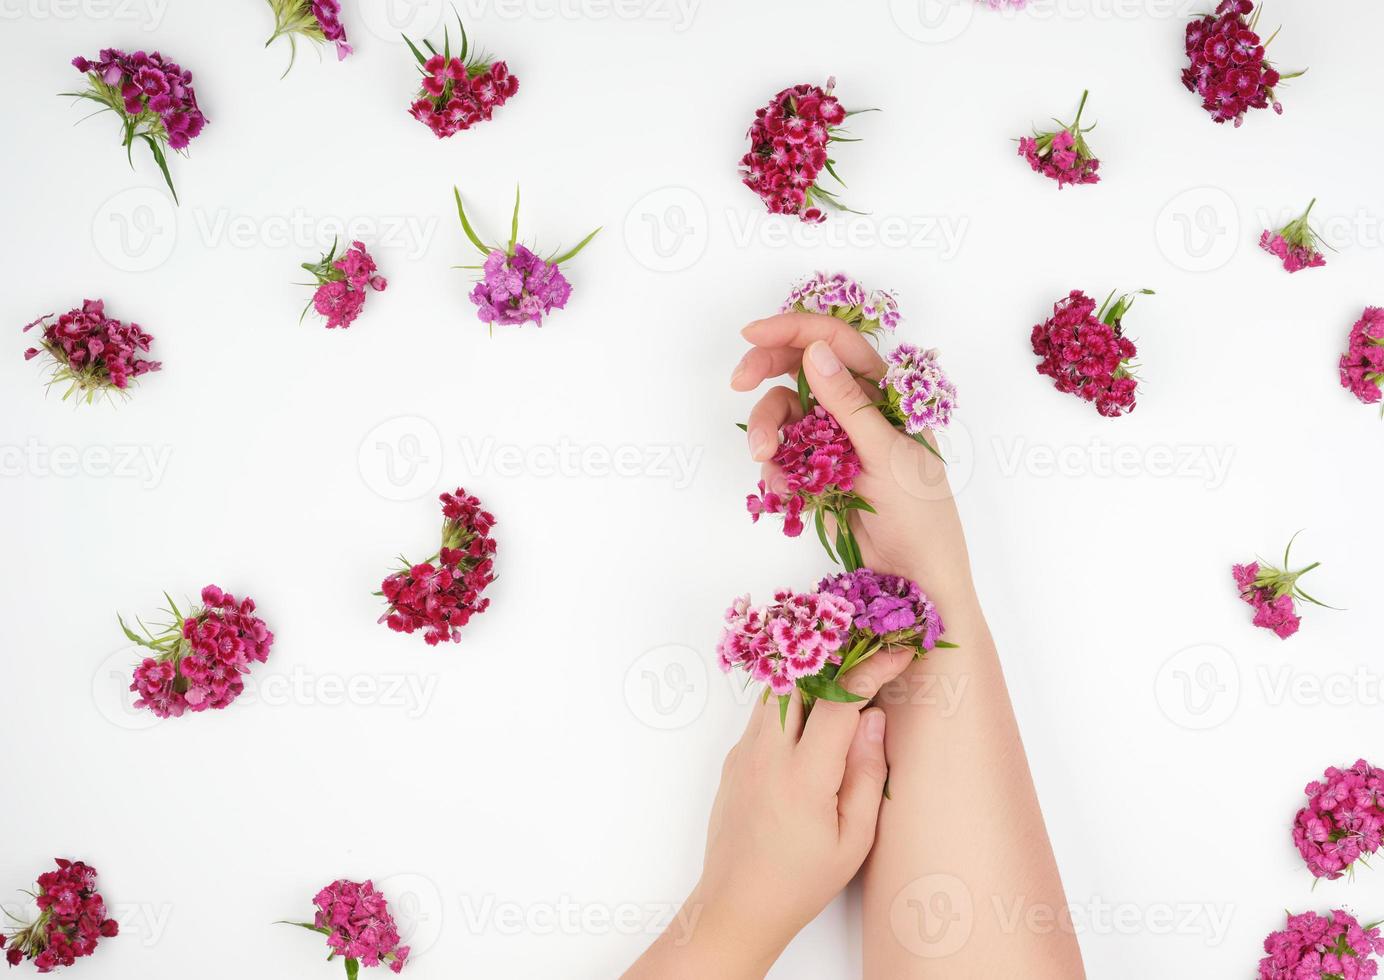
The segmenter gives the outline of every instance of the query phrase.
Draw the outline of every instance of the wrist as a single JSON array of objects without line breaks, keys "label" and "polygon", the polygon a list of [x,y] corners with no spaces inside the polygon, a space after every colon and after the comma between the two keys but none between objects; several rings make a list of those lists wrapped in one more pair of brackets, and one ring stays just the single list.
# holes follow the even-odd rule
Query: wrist
[{"label": "wrist", "polygon": [[[800,928],[781,915],[768,914],[775,904],[759,900],[741,901],[703,880],[693,889],[677,918],[664,934],[671,944],[683,951],[689,962],[695,962],[706,970],[698,976],[714,976],[737,980],[741,978],[763,978]],[[779,902],[778,907],[781,912],[785,905]]]}]

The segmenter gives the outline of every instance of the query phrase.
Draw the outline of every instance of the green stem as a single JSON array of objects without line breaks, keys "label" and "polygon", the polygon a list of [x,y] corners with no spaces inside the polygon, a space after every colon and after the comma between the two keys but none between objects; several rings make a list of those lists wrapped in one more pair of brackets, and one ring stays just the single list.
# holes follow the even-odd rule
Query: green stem
[{"label": "green stem", "polygon": [[1089,95],[1089,90],[1084,91],[1080,101],[1077,114],[1073,124],[1073,127],[1079,130],[1079,126],[1082,114]]}]

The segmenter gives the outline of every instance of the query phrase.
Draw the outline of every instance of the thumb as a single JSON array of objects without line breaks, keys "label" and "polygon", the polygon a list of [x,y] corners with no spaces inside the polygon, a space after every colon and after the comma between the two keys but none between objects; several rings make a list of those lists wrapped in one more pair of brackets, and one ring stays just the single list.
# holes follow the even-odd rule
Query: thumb
[{"label": "thumb", "polygon": [[887,450],[896,433],[890,424],[873,405],[853,374],[845,366],[826,341],[817,341],[809,346],[803,359],[803,366],[809,385],[820,403],[837,421],[862,455],[873,455]]},{"label": "thumb", "polygon": [[887,768],[884,745],[885,715],[880,708],[869,708],[861,713],[855,737],[848,751],[844,775],[838,796],[839,838],[842,844],[857,851],[862,861],[872,845],[887,776]]}]

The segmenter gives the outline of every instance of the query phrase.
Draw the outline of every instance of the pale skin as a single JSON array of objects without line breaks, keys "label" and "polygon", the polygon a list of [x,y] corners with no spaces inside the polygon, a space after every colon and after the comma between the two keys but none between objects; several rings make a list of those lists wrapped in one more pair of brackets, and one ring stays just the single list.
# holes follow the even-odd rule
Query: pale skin
[{"label": "pale skin", "polygon": [[[936,603],[955,649],[938,650],[916,663],[892,650],[875,656],[842,678],[847,689],[873,701],[850,704],[815,703],[806,719],[796,695],[784,729],[774,701],[753,710],[744,734],[727,756],[710,822],[704,869],[679,921],[662,935],[626,974],[626,978],[762,978],[785,947],[854,877],[863,881],[863,976],[869,980],[949,980],[1014,976],[1032,980],[1083,980],[1084,969],[998,657],[973,586],[965,538],[942,463],[924,447],[891,426],[874,407],[884,364],[869,341],[837,318],[791,312],[752,323],[741,332],[751,346],[731,377],[734,390],[751,392],[770,379],[804,372],[815,397],[844,427],[863,463],[856,488],[878,513],[854,512],[851,523],[867,567],[913,579]],[[780,426],[802,414],[794,388],[778,386],[763,395],[749,416],[747,444],[771,489],[780,478],[772,462]]]}]

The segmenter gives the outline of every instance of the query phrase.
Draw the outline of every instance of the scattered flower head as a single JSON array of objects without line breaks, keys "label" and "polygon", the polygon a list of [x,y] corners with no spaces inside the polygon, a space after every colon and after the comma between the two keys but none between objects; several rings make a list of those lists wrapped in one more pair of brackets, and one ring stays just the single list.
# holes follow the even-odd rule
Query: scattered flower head
[{"label": "scattered flower head", "polygon": [[1303,71],[1284,76],[1265,58],[1266,46],[1273,38],[1264,41],[1256,31],[1260,12],[1251,0],[1221,0],[1214,14],[1193,18],[1185,29],[1185,49],[1189,63],[1182,73],[1183,86],[1201,96],[1203,107],[1216,123],[1231,121],[1239,128],[1249,110],[1272,107],[1279,115],[1283,109],[1275,94],[1275,87],[1285,80],[1300,76]]},{"label": "scattered flower head", "polygon": [[151,652],[135,669],[130,690],[138,695],[134,707],[147,708],[160,718],[179,717],[185,712],[227,708],[244,690],[243,677],[255,663],[266,663],[275,636],[255,613],[255,603],[249,598],[239,599],[210,584],[201,591],[201,604],[185,616],[166,593],[171,621],[154,632],[139,621],[144,636],[132,630],[121,618],[119,623],[128,639]]},{"label": "scattered flower head", "polygon": [[1365,404],[1381,403],[1381,384],[1384,380],[1384,309],[1369,306],[1350,331],[1347,352],[1341,356],[1339,367],[1341,384]]},{"label": "scattered flower head", "polygon": [[1018,153],[1028,161],[1032,170],[1056,181],[1060,189],[1069,184],[1094,184],[1100,180],[1098,173],[1100,162],[1091,151],[1084,134],[1094,129],[1094,125],[1082,129],[1080,123],[1089,92],[1083,92],[1075,119],[1070,124],[1054,119],[1060,128],[1055,131],[1034,131],[1034,136],[1019,138]]},{"label": "scattered flower head", "polygon": [[161,369],[162,364],[139,356],[150,351],[153,338],[134,323],[128,324],[105,315],[104,300],[84,300],[83,305],[58,317],[55,323],[47,323],[52,314],[46,314],[22,328],[26,332],[37,326],[42,326],[42,337],[37,346],[28,348],[24,355],[26,362],[44,354],[51,363],[51,376],[48,385],[67,385],[63,399],[73,396],[89,404],[100,394],[126,393],[132,380]]},{"label": "scattered flower head", "polygon": [[573,289],[559,267],[580,253],[601,229],[594,230],[573,248],[560,255],[545,259],[517,241],[520,197],[517,187],[509,242],[505,246],[487,245],[476,234],[465,213],[459,190],[453,188],[460,222],[468,239],[484,258],[483,265],[459,267],[481,270],[482,278],[470,292],[470,299],[476,305],[478,318],[493,329],[495,324],[519,326],[529,321],[541,327],[543,319],[556,309],[564,309]]},{"label": "scattered flower head", "polygon": [[1348,873],[1353,874],[1355,863],[1379,850],[1384,829],[1384,774],[1362,759],[1347,769],[1328,768],[1321,779],[1306,785],[1307,803],[1296,815],[1293,830],[1293,840],[1311,873],[1318,878],[1337,879]]},{"label": "scattered flower head", "polygon": [[[1137,381],[1132,372],[1132,363],[1138,348],[1123,333],[1122,321],[1138,294],[1127,294],[1112,303],[1113,293],[1097,311],[1095,301],[1080,291],[1074,291],[1054,306],[1053,316],[1033,328],[1031,336],[1032,351],[1040,357],[1037,373],[1054,379],[1054,386],[1061,392],[1074,394],[1093,404],[1101,416],[1116,417],[1133,411],[1136,406]],[[1151,290],[1140,290],[1139,294],[1151,294]]]},{"label": "scattered flower head", "polygon": [[6,961],[13,967],[27,959],[42,973],[73,965],[76,959],[92,955],[101,939],[115,937],[119,930],[118,922],[108,916],[103,898],[96,890],[97,870],[81,862],[56,858],[57,869],[38,876],[37,889],[33,896],[39,914],[32,922],[21,922],[18,929],[8,934],[0,933],[0,947],[5,947]]},{"label": "scattered flower head", "polygon": [[1301,621],[1296,609],[1295,599],[1300,599],[1318,606],[1325,605],[1301,590],[1297,583],[1299,578],[1320,566],[1318,561],[1297,570],[1289,570],[1291,548],[1297,535],[1293,536],[1285,550],[1282,569],[1261,561],[1233,565],[1232,572],[1242,600],[1254,609],[1253,625],[1270,630],[1284,640],[1299,631]]},{"label": "scattered flower head", "polygon": [[122,125],[122,145],[129,155],[136,140],[144,143],[150,151],[176,201],[177,195],[168,169],[165,148],[183,152],[208,122],[198,107],[190,73],[157,52],[150,54],[141,51],[131,54],[115,49],[103,49],[95,62],[82,57],[73,58],[72,65],[87,77],[88,88],[83,91],[62,94],[95,102],[102,107],[99,111],[112,111],[120,118]]},{"label": "scattered flower head", "polygon": [[340,19],[340,0],[267,0],[275,18],[275,31],[266,43],[266,48],[280,37],[287,37],[290,43],[291,57],[285,76],[295,61],[297,39],[299,35],[320,44],[331,42],[335,43],[338,60],[343,60],[354,51],[347,41],[345,29]]},{"label": "scattered flower head", "polygon": [[914,581],[895,575],[878,573],[866,568],[842,572],[823,579],[818,586],[818,592],[839,596],[852,605],[852,629],[857,633],[876,638],[882,646],[912,648],[918,657],[937,647],[944,628],[937,608]]},{"label": "scattered flower head", "polygon": [[830,143],[846,140],[840,128],[847,116],[854,114],[845,110],[833,94],[835,79],[829,78],[825,87],[802,83],[779,92],[768,105],[758,110],[748,133],[750,149],[741,160],[740,171],[743,183],[758,194],[771,214],[795,215],[808,222],[824,221],[822,205],[846,211],[833,192],[826,191],[818,182],[823,170],[840,184],[829,150]]},{"label": "scattered flower head", "polygon": [[330,952],[327,960],[342,956],[348,979],[355,980],[360,966],[371,967],[386,966],[394,973],[400,973],[408,961],[410,947],[401,944],[401,937],[384,895],[375,889],[371,881],[360,883],[340,879],[322,889],[314,898],[316,909],[313,921],[290,923],[326,936]]},{"label": "scattered flower head", "polygon": [[422,43],[430,54],[426,55],[410,39],[404,38],[417,61],[422,79],[420,89],[409,109],[411,115],[428,126],[440,140],[492,118],[493,112],[516,94],[519,86],[518,76],[510,74],[507,63],[471,49],[464,26],[458,17],[461,39],[460,50],[454,58],[451,51],[449,30],[444,36],[444,49],[440,53],[426,40]]},{"label": "scattered flower head", "polygon": [[389,604],[381,619],[392,631],[410,634],[422,629],[425,641],[430,646],[445,642],[459,642],[461,630],[473,616],[485,612],[491,600],[480,595],[494,579],[493,567],[497,544],[490,534],[496,519],[481,507],[480,501],[461,487],[454,492],[440,495],[444,519],[439,552],[427,561],[415,564],[401,558],[402,568],[384,579],[380,593]]},{"label": "scattered flower head", "polygon": [[886,417],[911,435],[918,436],[925,432],[945,429],[949,425],[957,400],[956,388],[941,368],[936,349],[921,350],[910,344],[900,344],[886,356],[887,370],[878,384],[885,393],[885,402],[882,409]]},{"label": "scattered flower head", "polygon": [[1296,915],[1288,914],[1286,929],[1270,934],[1264,941],[1265,956],[1259,963],[1259,980],[1363,980],[1377,975],[1378,967],[1375,957],[1384,953],[1384,942],[1377,927],[1364,927],[1347,911],[1337,909],[1325,916],[1310,912]]},{"label": "scattered flower head", "polygon": [[896,296],[889,290],[867,290],[855,280],[841,273],[830,275],[824,272],[817,272],[803,278],[796,284],[780,308],[780,312],[808,312],[836,317],[866,336],[873,336],[885,331],[893,332],[901,320]]},{"label": "scattered flower head", "polygon": [[312,309],[324,317],[328,329],[349,327],[362,312],[369,290],[384,291],[387,287],[387,280],[377,272],[377,266],[360,241],[354,241],[340,258],[336,258],[337,243],[334,239],[332,247],[317,263],[303,263],[301,267],[313,275],[316,281],[314,294],[303,314]]},{"label": "scattered flower head", "polygon": [[1325,266],[1325,256],[1317,249],[1318,237],[1309,224],[1309,215],[1316,202],[1314,198],[1302,215],[1276,231],[1263,231],[1259,247],[1280,259],[1286,271],[1292,273],[1308,268]]}]

